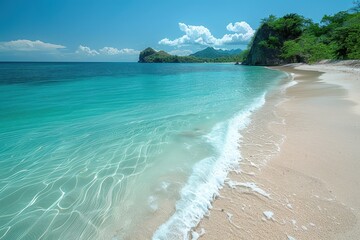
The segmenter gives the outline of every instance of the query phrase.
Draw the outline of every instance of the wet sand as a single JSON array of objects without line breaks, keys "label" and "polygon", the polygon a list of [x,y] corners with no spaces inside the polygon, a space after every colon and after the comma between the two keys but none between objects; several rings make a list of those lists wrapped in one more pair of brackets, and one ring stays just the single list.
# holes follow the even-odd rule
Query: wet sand
[{"label": "wet sand", "polygon": [[254,115],[251,125],[240,140],[242,157],[239,170],[231,172],[221,194],[214,202],[209,215],[202,220],[196,229],[199,234],[203,228],[206,232],[199,239],[353,239],[359,239],[360,231],[360,106],[359,92],[360,86],[359,69],[351,66],[339,66],[332,64],[322,64],[318,65],[299,65],[276,68],[294,74],[294,82],[287,83],[288,88],[282,87],[269,95],[265,107]]}]

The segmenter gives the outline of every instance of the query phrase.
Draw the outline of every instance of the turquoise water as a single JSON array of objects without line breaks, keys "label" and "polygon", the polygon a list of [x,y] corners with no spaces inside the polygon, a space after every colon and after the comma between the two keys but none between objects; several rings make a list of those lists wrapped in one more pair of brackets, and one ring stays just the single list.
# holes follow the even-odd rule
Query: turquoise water
[{"label": "turquoise water", "polygon": [[238,140],[241,136],[239,130],[244,129],[249,122],[251,113],[263,105],[266,93],[284,77],[282,73],[258,67],[247,67],[224,64],[148,64],[126,63],[0,63],[0,239],[127,239],[138,238],[170,239],[183,238],[207,211],[213,197],[229,170],[234,167],[241,156],[238,150]]}]

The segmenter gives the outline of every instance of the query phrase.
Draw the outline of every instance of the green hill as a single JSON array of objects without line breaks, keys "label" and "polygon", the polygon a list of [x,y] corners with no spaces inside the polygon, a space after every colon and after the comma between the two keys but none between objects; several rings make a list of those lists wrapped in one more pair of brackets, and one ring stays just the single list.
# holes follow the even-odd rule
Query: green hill
[{"label": "green hill", "polygon": [[225,50],[219,49],[217,50],[212,47],[208,47],[203,50],[197,52],[193,54],[189,55],[194,57],[206,59],[214,59],[224,57],[235,56],[240,54],[242,50],[241,49]]}]

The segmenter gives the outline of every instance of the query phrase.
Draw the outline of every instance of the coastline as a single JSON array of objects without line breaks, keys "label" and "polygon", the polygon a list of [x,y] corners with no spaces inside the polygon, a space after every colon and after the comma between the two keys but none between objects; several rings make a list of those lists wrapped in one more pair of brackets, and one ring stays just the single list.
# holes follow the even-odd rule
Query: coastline
[{"label": "coastline", "polygon": [[280,86],[280,90],[268,94],[265,106],[252,117],[252,123],[243,135],[240,149],[242,157],[240,164],[240,171],[230,173],[220,195],[214,202],[209,215],[204,218],[196,228],[197,233],[203,233],[200,239],[356,239],[360,234],[359,220],[360,216],[360,190],[357,190],[360,180],[358,172],[360,165],[356,158],[360,156],[358,148],[360,141],[360,100],[357,93],[360,86],[357,68],[334,64],[320,64],[316,65],[294,65],[272,68],[294,74],[294,81]]}]

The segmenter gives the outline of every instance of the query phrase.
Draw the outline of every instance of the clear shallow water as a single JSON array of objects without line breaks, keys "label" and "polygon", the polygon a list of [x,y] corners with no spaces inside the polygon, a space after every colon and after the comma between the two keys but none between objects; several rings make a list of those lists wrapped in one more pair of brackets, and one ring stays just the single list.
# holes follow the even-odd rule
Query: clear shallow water
[{"label": "clear shallow water", "polygon": [[[266,92],[285,76],[281,73],[263,68],[218,64],[148,64],[126,63],[0,63],[0,239],[115,239],[131,238],[141,225],[144,232],[153,233],[154,239],[170,239],[185,236],[190,229],[205,213],[212,197],[220,186],[228,170],[236,165],[239,155],[237,140],[242,135],[237,131],[247,127],[251,113],[263,104]],[[166,219],[157,223],[147,224],[154,219]]]}]

